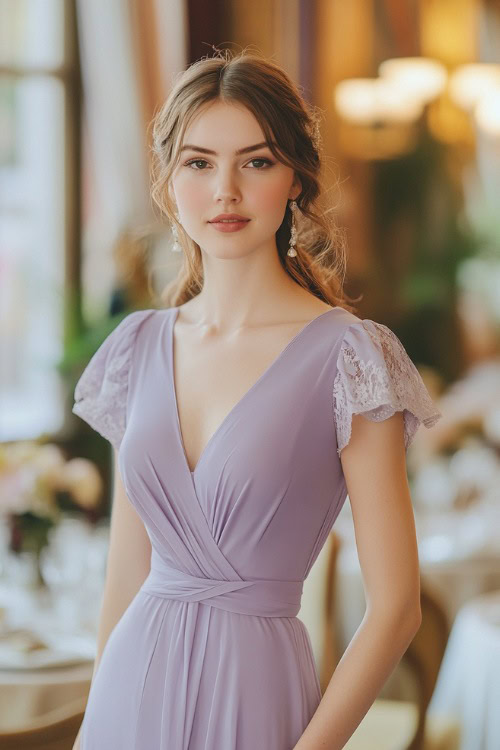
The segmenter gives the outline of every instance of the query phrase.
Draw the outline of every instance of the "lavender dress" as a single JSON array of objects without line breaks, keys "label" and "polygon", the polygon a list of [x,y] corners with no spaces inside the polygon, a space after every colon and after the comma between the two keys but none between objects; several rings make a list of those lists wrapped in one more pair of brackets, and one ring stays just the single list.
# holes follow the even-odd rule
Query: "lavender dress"
[{"label": "lavender dress", "polygon": [[76,385],[74,411],[119,449],[119,466],[129,499],[144,523],[152,545],[151,573],[109,636],[92,684],[82,729],[82,750],[292,750],[317,708],[321,693],[308,633],[298,614],[304,581],[327,538],[347,494],[339,453],[350,439],[351,414],[362,412],[369,420],[380,421],[403,410],[407,447],[420,423],[430,428],[441,416],[399,339],[385,326],[335,307],[317,316],[300,330],[223,420],[205,448],[194,471],[190,472],[181,438],[173,378],[173,327],[179,308],[138,310],[125,317],[96,352]]}]

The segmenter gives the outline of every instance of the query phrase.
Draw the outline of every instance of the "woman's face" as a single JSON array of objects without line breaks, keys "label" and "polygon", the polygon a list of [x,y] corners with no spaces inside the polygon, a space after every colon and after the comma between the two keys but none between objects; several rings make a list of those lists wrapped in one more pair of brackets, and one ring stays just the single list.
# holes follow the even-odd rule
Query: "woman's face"
[{"label": "woman's face", "polygon": [[[171,189],[183,228],[202,250],[214,257],[241,257],[259,247],[276,248],[275,234],[282,222],[288,199],[296,198],[300,191],[300,182],[294,179],[294,170],[277,161],[267,146],[251,148],[266,141],[260,125],[252,113],[244,107],[217,101],[205,108],[190,124],[185,133],[179,162],[171,178]],[[210,221],[220,214],[237,214],[248,219],[238,231],[222,231],[228,224],[217,226]],[[245,148],[245,153],[236,153]]]}]

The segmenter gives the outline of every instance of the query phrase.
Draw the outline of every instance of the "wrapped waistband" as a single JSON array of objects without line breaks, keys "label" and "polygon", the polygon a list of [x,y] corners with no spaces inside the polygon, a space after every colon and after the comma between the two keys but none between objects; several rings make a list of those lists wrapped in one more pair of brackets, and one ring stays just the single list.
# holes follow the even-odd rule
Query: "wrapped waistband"
[{"label": "wrapped waistband", "polygon": [[303,581],[287,581],[263,579],[257,580],[241,580],[227,581],[192,576],[169,566],[155,557],[150,573],[140,589],[149,594],[163,598],[192,602],[202,602],[214,607],[237,613],[268,617],[295,617],[300,609]]}]

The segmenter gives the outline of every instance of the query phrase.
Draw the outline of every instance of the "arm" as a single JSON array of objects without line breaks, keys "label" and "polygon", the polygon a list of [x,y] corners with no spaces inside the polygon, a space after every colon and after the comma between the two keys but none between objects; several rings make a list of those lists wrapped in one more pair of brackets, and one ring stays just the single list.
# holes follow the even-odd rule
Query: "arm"
[{"label": "arm", "polygon": [[[137,593],[150,571],[151,544],[143,523],[128,498],[119,471],[116,447],[114,451],[114,485],[106,575],[98,627],[97,650],[92,679],[94,679],[105,646],[111,632]],[[79,750],[80,729],[73,750]]]},{"label": "arm", "polygon": [[341,750],[360,723],[413,638],[421,623],[419,562],[412,503],[407,480],[402,411],[381,422],[373,422],[358,414],[353,417],[351,439],[340,454],[353,515],[356,542],[361,566],[367,606],[363,620],[339,662],[315,713],[294,750]]}]

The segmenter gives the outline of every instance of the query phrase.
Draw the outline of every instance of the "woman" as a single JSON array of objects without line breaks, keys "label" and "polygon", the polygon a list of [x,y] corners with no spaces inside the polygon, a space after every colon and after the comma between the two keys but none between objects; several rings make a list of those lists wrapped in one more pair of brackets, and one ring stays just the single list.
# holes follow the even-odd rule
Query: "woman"
[{"label": "woman", "polygon": [[[420,624],[418,559],[411,501],[407,483],[405,452],[420,422],[429,427],[440,417],[416,369],[395,334],[382,324],[358,318],[340,291],[345,251],[324,211],[319,210],[321,161],[317,119],[283,69],[253,54],[225,52],[197,62],[181,74],[154,124],[155,177],[152,195],[175,228],[176,246],[184,251],[184,265],[176,282],[168,288],[166,309],[137,310],[125,317],[92,358],[76,387],[74,411],[114,444],[116,480],[107,577],[99,629],[98,655],[81,734],[81,750],[293,750],[341,749],[354,731],[408,645]],[[367,597],[366,615],[322,697],[307,630],[297,617],[303,584],[349,492]]]}]

